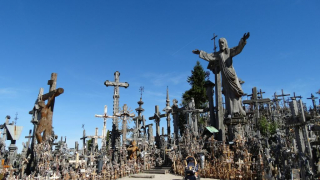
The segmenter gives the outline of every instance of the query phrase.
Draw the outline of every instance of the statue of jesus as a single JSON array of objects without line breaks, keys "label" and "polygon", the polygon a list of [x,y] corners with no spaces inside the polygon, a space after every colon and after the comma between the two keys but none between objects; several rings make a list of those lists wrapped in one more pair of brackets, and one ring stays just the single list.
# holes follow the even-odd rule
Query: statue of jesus
[{"label": "statue of jesus", "polygon": [[[227,113],[226,115],[231,115],[231,117],[237,117],[247,115],[243,108],[241,98],[244,93],[241,87],[240,83],[233,66],[233,62],[232,58],[240,53],[246,44],[246,40],[249,38],[250,34],[249,32],[244,34],[240,41],[238,46],[232,48],[228,48],[227,40],[224,38],[219,38],[219,45],[220,51],[212,53],[207,53],[204,51],[196,49],[196,50],[191,51],[195,54],[199,54],[199,57],[209,62],[209,68],[210,64],[214,66],[218,66],[219,71],[221,71],[222,79],[222,85],[223,89],[222,91],[225,96],[225,101]],[[215,70],[211,68],[214,72]]]}]

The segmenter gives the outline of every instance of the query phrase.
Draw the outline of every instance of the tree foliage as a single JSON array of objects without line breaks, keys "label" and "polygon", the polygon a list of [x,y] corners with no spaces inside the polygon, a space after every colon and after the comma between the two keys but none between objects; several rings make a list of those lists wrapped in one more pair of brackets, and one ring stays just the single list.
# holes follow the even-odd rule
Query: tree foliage
[{"label": "tree foliage", "polygon": [[[207,100],[205,84],[206,78],[208,78],[210,74],[210,72],[205,72],[202,66],[198,60],[196,64],[191,72],[191,76],[188,76],[187,81],[191,86],[191,88],[183,93],[182,98],[182,105],[187,106],[188,102],[190,102],[192,98],[194,98],[195,106],[196,109],[202,109],[206,108],[206,104],[208,100]],[[186,120],[186,115],[180,111],[179,116],[179,124],[180,134],[182,135],[184,131],[184,127],[183,125],[187,123]],[[202,122],[201,119],[200,122]]]},{"label": "tree foliage", "polygon": [[190,76],[187,78],[187,82],[191,85],[191,89],[188,90],[184,92],[182,96],[183,100],[182,104],[186,105],[191,99],[193,96],[195,103],[195,108],[199,109],[204,108],[205,108],[205,104],[207,101],[206,91],[205,84],[206,77],[208,77],[208,73],[204,71],[203,67],[202,66],[198,60],[192,71],[191,72],[191,76]]},{"label": "tree foliage", "polygon": [[276,129],[278,128],[278,124],[275,122],[270,122],[266,119],[267,118],[263,116],[263,117],[260,118],[258,125],[259,125],[259,129],[262,135],[265,136],[272,135],[276,133]]}]

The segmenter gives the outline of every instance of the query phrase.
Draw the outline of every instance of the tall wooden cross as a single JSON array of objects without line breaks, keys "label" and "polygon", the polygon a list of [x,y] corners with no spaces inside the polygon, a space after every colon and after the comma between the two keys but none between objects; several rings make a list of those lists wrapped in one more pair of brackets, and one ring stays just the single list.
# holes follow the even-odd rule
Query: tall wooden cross
[{"label": "tall wooden cross", "polygon": [[[104,110],[104,114],[102,115],[94,115],[96,116],[94,117],[103,118],[104,122],[104,124],[102,134],[102,138],[103,136],[102,141],[102,147],[107,147],[106,146],[106,137],[105,139],[106,135],[106,122],[107,118],[114,118],[114,116],[109,116],[107,113],[107,105],[105,105]],[[104,149],[106,148],[102,148]]]},{"label": "tall wooden cross", "polygon": [[160,147],[160,119],[167,116],[165,115],[167,114],[161,114],[159,110],[159,106],[157,104],[155,107],[155,111],[154,116],[149,117],[149,120],[154,120],[156,124],[156,144],[159,149]]},{"label": "tall wooden cross", "polygon": [[[111,82],[107,80],[104,84],[108,87],[109,86],[114,86],[114,91],[113,100],[114,98],[113,105],[113,114],[119,113],[119,97],[120,99],[119,91],[119,87],[125,87],[125,88],[129,87],[129,84],[127,82],[121,83],[123,82],[119,82],[119,78],[120,74],[117,70],[114,74],[115,80],[114,82]],[[112,148],[114,149],[117,147],[119,147],[120,139],[119,141],[118,128],[118,117],[115,116],[113,119],[112,132],[113,136],[112,137]]]}]

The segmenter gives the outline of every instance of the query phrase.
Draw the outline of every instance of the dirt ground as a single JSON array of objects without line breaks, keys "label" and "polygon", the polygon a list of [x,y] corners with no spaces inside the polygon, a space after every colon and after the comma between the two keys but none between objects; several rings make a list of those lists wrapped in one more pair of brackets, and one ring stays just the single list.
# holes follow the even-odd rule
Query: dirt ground
[{"label": "dirt ground", "polygon": [[[153,175],[156,177],[152,178],[135,178],[131,177],[127,176],[129,177],[120,178],[119,180],[134,180],[134,179],[138,180],[142,179],[140,180],[183,180],[183,177],[181,176],[179,176],[171,174],[167,173],[169,174],[151,174],[141,173],[139,174],[134,174],[137,175]],[[201,178],[201,180],[215,180],[217,179],[207,178]]]}]

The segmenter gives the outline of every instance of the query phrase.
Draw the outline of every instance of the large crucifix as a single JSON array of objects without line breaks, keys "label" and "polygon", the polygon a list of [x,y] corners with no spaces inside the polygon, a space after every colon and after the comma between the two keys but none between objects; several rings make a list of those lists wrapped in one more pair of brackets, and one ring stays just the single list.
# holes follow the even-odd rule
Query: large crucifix
[{"label": "large crucifix", "polygon": [[[50,86],[49,91],[48,93],[42,95],[42,90],[40,90],[39,96],[37,102],[37,106],[40,110],[36,113],[36,108],[29,112],[29,114],[34,114],[32,115],[37,116],[36,114],[40,114],[39,122],[36,122],[36,120],[34,121],[38,124],[37,125],[35,129],[35,133],[38,143],[41,143],[43,139],[45,140],[50,138],[52,135],[52,121],[53,113],[55,98],[64,92],[64,88],[60,88],[56,89],[57,74],[56,73],[52,73],[51,75],[51,79],[47,81],[49,86]],[[48,100],[47,104],[45,104],[46,99],[47,100]],[[43,133],[43,136],[40,135]]]},{"label": "large crucifix", "polygon": [[155,111],[154,116],[149,117],[149,120],[155,120],[156,126],[156,142],[157,148],[160,148],[160,119],[167,116],[165,115],[167,114],[161,114],[159,110],[159,106],[157,104],[155,107]]},{"label": "large crucifix", "polygon": [[[111,82],[107,80],[104,84],[108,87],[109,86],[114,86],[114,91],[113,100],[114,98],[113,105],[113,114],[115,114],[119,113],[119,97],[120,99],[119,92],[119,87],[125,87],[125,88],[129,87],[129,84],[127,82],[121,83],[123,82],[119,82],[119,78],[120,74],[117,70],[114,74],[115,80],[114,82]],[[112,147],[114,150],[117,146],[118,148],[120,143],[118,132],[119,132],[118,127],[118,117],[115,116],[113,119],[112,132]]]}]

